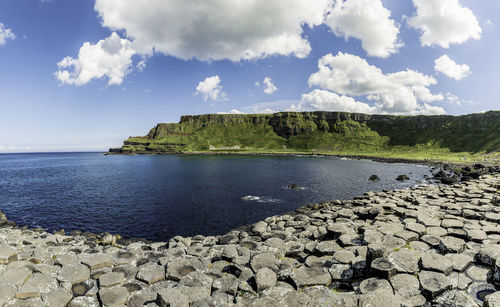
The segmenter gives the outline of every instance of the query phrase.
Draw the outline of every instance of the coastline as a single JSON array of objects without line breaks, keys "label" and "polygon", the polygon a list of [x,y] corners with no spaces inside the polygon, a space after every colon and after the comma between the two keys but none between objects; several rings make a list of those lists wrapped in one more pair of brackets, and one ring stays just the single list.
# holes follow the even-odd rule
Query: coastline
[{"label": "coastline", "polygon": [[[423,185],[402,190],[370,192],[348,201],[338,201],[302,206],[292,214],[269,217],[255,224],[218,236],[173,237],[169,242],[123,241],[112,235],[95,236],[71,235],[60,233],[51,234],[40,230],[16,227],[0,214],[0,281],[3,285],[0,302],[7,305],[26,304],[33,306],[101,306],[126,304],[132,306],[152,305],[209,306],[228,304],[261,306],[272,304],[284,305],[302,302],[306,305],[340,304],[346,306],[390,304],[419,305],[429,301],[439,304],[465,302],[473,306],[483,305],[477,293],[494,293],[500,284],[500,267],[495,260],[500,257],[500,218],[499,201],[500,177],[499,173],[484,175],[479,179],[451,185]],[[499,292],[487,297],[490,304],[498,302]]]}]

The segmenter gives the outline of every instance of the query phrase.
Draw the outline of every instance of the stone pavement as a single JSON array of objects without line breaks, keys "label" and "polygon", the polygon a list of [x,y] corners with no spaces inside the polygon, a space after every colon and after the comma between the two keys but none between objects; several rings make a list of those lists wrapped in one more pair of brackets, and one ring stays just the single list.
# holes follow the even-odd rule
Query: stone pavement
[{"label": "stone pavement", "polygon": [[0,306],[232,306],[435,306],[500,306],[500,236],[500,175],[486,175],[479,179],[449,186],[424,185],[398,191],[369,192],[350,201],[335,201],[304,206],[289,214],[270,217],[249,227],[219,236],[176,237],[167,242],[134,242],[124,246],[110,234],[97,239],[79,235],[52,234],[38,230],[16,228],[0,213],[0,284]]}]

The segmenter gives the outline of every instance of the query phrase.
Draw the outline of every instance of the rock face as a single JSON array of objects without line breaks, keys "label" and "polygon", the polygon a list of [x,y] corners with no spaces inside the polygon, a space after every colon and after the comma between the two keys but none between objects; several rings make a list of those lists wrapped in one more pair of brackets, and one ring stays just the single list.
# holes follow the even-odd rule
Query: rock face
[{"label": "rock face", "polygon": [[242,229],[220,236],[175,237],[168,242],[125,242],[121,240],[97,240],[91,236],[51,234],[42,231],[16,228],[0,212],[0,283],[0,306],[284,306],[497,306],[500,301],[500,292],[496,292],[500,284],[500,205],[497,200],[500,178],[499,174],[485,176],[461,184],[433,186],[427,185],[395,191],[372,192],[348,201],[335,201],[301,207],[292,214],[271,217]]},{"label": "rock face", "polygon": [[[182,116],[179,123],[159,124],[151,130],[147,136],[128,138],[121,148],[111,149],[111,153],[133,154],[138,153],[151,153],[164,154],[180,152],[199,151],[211,152],[218,151],[238,151],[250,148],[254,151],[287,150],[306,152],[335,151],[343,150],[363,154],[373,154],[375,148],[391,149],[395,146],[408,146],[415,150],[419,150],[418,144],[438,144],[454,152],[493,152],[500,148],[500,111],[460,116],[406,116],[372,115],[354,113],[317,111],[319,112],[284,112],[272,114],[212,114],[192,116]],[[451,177],[443,177],[442,181],[456,181]],[[470,177],[477,179],[472,171]]]}]

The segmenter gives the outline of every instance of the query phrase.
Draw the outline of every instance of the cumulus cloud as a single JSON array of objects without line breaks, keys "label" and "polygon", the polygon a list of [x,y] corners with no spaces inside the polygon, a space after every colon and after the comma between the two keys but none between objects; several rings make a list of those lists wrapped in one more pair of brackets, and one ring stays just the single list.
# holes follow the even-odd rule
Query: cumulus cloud
[{"label": "cumulus cloud", "polygon": [[263,81],[264,89],[264,93],[271,95],[272,94],[278,89],[273,83],[271,78],[269,77],[265,77]]},{"label": "cumulus cloud", "polygon": [[16,38],[15,34],[14,34],[10,28],[6,28],[4,24],[0,22],[0,46],[5,45],[9,39],[12,40]]},{"label": "cumulus cloud", "polygon": [[247,114],[243,112],[238,110],[239,109],[231,109],[230,111],[226,112],[217,112],[217,114]]},{"label": "cumulus cloud", "polygon": [[470,75],[471,74],[470,67],[465,64],[458,64],[451,59],[446,55],[444,55],[439,58],[435,60],[435,64],[434,68],[436,72],[439,72],[453,79],[460,80]]},{"label": "cumulus cloud", "polygon": [[203,81],[199,82],[198,87],[197,85],[195,95],[201,95],[205,101],[210,100],[214,101],[223,100],[227,100],[227,94],[223,90],[221,83],[221,79],[217,75],[212,77],[208,77]]},{"label": "cumulus cloud", "polygon": [[458,44],[463,43],[471,38],[476,39],[480,39],[482,30],[473,12],[468,8],[461,6],[458,0],[412,0],[416,9],[416,15],[408,19],[408,25],[421,31],[420,41],[422,46],[430,46],[437,45],[445,48],[449,48],[450,44]]},{"label": "cumulus cloud", "polygon": [[124,30],[129,38],[133,40],[135,49],[141,54],[151,54],[153,51],[183,59],[196,58],[203,61],[227,59],[234,61],[262,58],[271,55],[284,55],[302,58],[308,55],[311,49],[309,42],[303,35],[302,25],[314,26],[322,24],[330,6],[330,0],[254,0],[238,1],[216,0],[140,0],[132,1],[110,0],[96,0],[94,7],[102,19],[102,25],[113,30]]},{"label": "cumulus cloud", "polygon": [[[439,94],[432,94],[428,87],[437,83],[434,78],[412,70],[408,70],[384,74],[380,68],[369,64],[366,60],[354,55],[340,52],[336,55],[328,54],[318,60],[319,71],[311,75],[308,82],[310,87],[318,87],[331,93],[314,91],[303,97],[302,103],[313,106],[312,101],[319,106],[329,99],[331,104],[337,108],[349,106],[349,110],[362,109],[371,112],[406,114],[420,114],[424,113],[441,114],[445,112],[443,108],[430,106],[428,102],[443,100],[443,96]],[[374,109],[365,104],[343,98],[342,96],[363,97],[374,102]]]},{"label": "cumulus cloud", "polygon": [[113,32],[109,37],[94,44],[87,42],[82,45],[77,58],[66,57],[57,64],[58,70],[55,74],[56,78],[63,84],[80,85],[86,84],[92,80],[107,77],[108,79],[108,85],[118,85],[122,83],[123,79],[131,70],[132,58],[135,52],[131,45],[132,43],[127,39],[122,39],[117,33]]},{"label": "cumulus cloud", "polygon": [[374,113],[377,109],[366,103],[359,102],[352,98],[347,96],[339,96],[338,94],[325,90],[316,89],[309,93],[302,95],[301,103],[297,106],[297,111],[317,110],[328,111],[341,111],[357,113]]},{"label": "cumulus cloud", "polygon": [[387,57],[396,52],[403,44],[398,40],[399,27],[391,17],[391,12],[384,7],[381,0],[336,0],[333,8],[326,21],[326,23],[337,36],[343,36],[347,39],[353,37],[361,40],[362,46],[369,56],[383,57]]}]

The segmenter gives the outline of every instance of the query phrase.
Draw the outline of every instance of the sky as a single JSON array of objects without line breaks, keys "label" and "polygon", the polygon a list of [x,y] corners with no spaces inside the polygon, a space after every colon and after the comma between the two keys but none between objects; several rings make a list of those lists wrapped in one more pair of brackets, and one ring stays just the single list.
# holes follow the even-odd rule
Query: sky
[{"label": "sky", "polygon": [[91,151],[105,151],[111,147],[119,147],[128,136],[144,135],[159,122],[177,122],[181,115],[216,113],[270,113],[282,111],[343,111],[375,114],[430,115],[444,114],[459,115],[500,109],[497,92],[498,83],[500,32],[500,0],[159,0],[0,0],[0,152]]}]

